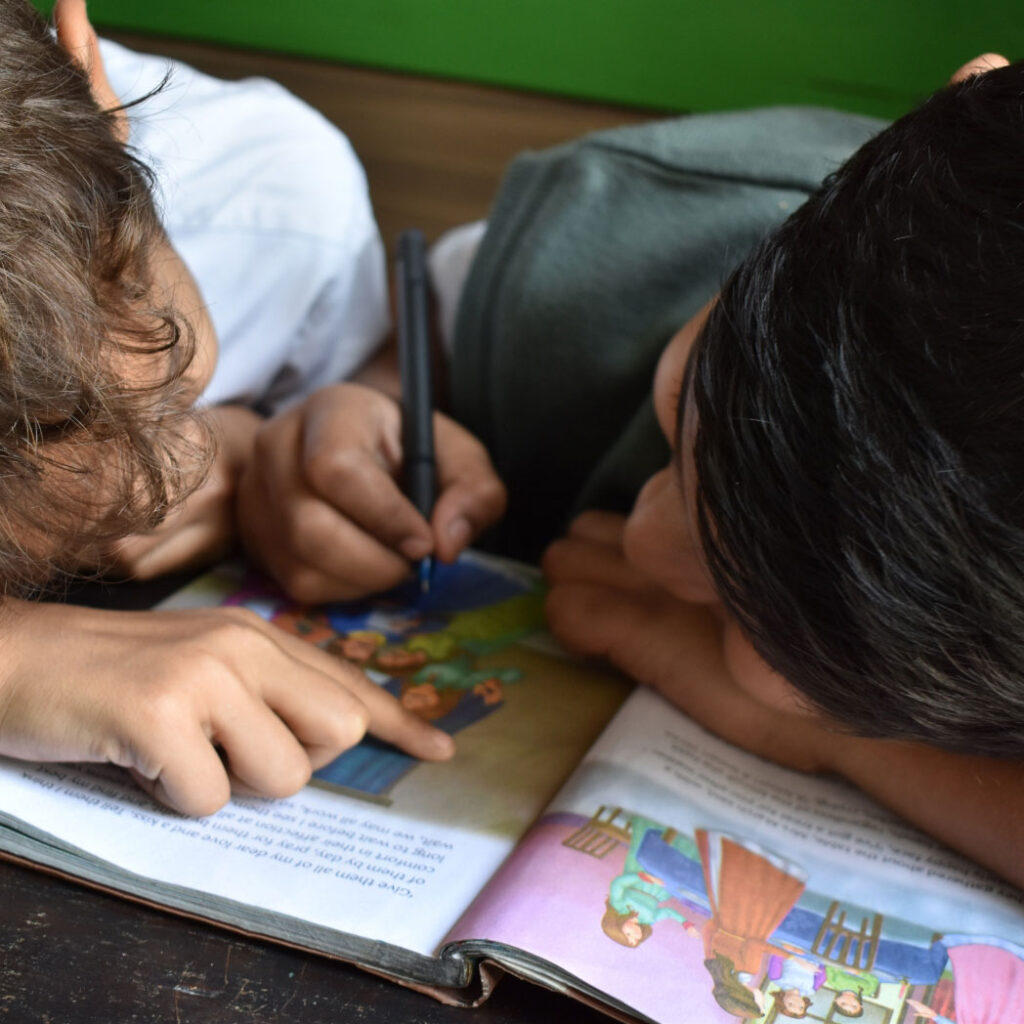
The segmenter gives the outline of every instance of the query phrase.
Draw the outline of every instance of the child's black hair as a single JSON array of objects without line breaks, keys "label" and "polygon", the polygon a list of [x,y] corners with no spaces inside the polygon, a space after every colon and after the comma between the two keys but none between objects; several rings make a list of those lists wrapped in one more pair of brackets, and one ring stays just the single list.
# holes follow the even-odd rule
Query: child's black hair
[{"label": "child's black hair", "polygon": [[945,88],[864,146],[730,278],[698,342],[693,389],[699,420],[696,446],[699,522],[708,563],[722,597],[764,659],[841,726],[865,735],[919,740],[968,753],[1024,755],[1024,64],[1015,64]]}]

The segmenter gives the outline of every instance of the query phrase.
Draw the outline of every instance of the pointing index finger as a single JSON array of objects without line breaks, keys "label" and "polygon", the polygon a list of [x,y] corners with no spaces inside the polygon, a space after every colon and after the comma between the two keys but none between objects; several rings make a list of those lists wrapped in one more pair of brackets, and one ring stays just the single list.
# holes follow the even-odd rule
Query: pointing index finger
[{"label": "pointing index finger", "polygon": [[357,699],[366,709],[369,716],[368,731],[380,739],[394,744],[413,756],[428,760],[446,760],[454,754],[455,746],[451,737],[405,709],[392,695],[366,677],[363,672],[351,665],[300,639],[280,631],[278,641],[289,654],[327,676]]}]

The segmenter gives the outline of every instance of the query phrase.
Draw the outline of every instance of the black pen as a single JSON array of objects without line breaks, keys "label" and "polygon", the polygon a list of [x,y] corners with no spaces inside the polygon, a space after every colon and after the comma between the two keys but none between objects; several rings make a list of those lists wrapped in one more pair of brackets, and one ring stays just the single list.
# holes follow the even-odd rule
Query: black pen
[{"label": "black pen", "polygon": [[[419,229],[410,229],[402,232],[398,239],[396,267],[397,272],[398,344],[402,400],[403,485],[406,494],[421,514],[430,522],[435,499],[436,485],[433,422],[433,402],[425,238]],[[428,556],[419,562],[418,574],[421,592],[429,591],[434,559]]]}]

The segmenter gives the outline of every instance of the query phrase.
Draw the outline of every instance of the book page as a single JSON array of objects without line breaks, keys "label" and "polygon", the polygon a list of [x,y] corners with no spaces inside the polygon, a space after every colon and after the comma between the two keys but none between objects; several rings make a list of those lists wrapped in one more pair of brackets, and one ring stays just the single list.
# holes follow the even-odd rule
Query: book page
[{"label": "book page", "polygon": [[[164,604],[175,608],[222,603],[247,606],[282,627],[362,667],[373,680],[456,738],[457,755],[445,764],[423,763],[371,738],[316,773],[312,784],[288,800],[234,799],[222,811],[204,819],[185,819],[153,803],[119,770],[106,766],[31,765],[0,760],[1,819],[12,832],[0,838],[3,848],[188,909],[239,923],[240,905],[255,930],[277,935],[286,924],[292,941],[302,941],[301,923],[340,931],[428,956],[561,785],[629,691],[623,680],[578,665],[557,654],[542,630],[542,597],[536,574],[507,563],[473,557],[439,568],[429,595],[403,588],[376,600],[311,608],[295,606],[262,579],[231,567],[203,578]],[[275,924],[275,914],[298,920]]]},{"label": "book page", "polygon": [[[94,858],[165,886],[176,886],[238,903],[430,955],[458,912],[466,907],[510,849],[508,839],[439,825],[356,801],[314,787],[286,800],[237,798],[214,816],[191,820],[155,805],[125,775],[109,768],[25,764],[4,760],[0,766],[4,821],[26,823]],[[198,897],[186,908],[201,914],[206,901]],[[58,854],[49,864],[61,867],[67,858]],[[159,902],[161,890],[145,888]]]},{"label": "book page", "polygon": [[[915,1020],[917,1003],[941,1018],[995,1023],[1018,1019],[1024,995],[1024,906],[1020,892],[919,833],[857,791],[836,780],[794,773],[736,749],[711,736],[648,690],[636,692],[451,937],[488,939],[527,949],[657,1021],[770,1022],[791,1017],[819,1021],[858,1020],[886,1024]],[[975,1016],[979,992],[999,1012]]]}]

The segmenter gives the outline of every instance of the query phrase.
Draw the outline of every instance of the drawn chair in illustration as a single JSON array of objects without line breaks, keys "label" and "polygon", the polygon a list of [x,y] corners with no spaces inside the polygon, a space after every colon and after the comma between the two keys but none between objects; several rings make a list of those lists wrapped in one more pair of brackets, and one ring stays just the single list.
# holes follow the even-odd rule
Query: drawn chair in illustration
[{"label": "drawn chair in illustration", "polygon": [[847,922],[847,910],[841,907],[839,901],[832,901],[813,942],[811,953],[841,966],[862,971],[871,971],[875,962],[883,918],[879,913],[861,915],[859,925],[854,926],[852,920]]},{"label": "drawn chair in illustration", "polygon": [[609,852],[620,844],[630,844],[630,830],[628,818],[621,824],[614,823],[623,810],[619,807],[611,808],[601,805],[589,821],[582,825],[571,835],[564,839],[562,845],[599,859],[605,857]]}]

